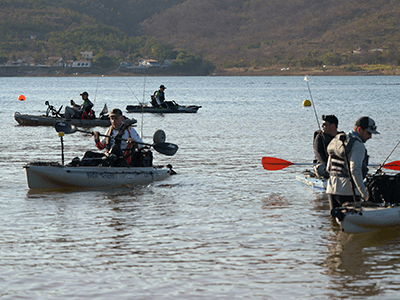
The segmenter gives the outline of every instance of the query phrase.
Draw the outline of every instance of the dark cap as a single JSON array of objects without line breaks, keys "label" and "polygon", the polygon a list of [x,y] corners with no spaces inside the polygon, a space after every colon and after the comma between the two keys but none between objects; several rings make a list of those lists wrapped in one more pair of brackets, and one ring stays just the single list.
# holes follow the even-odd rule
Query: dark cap
[{"label": "dark cap", "polygon": [[82,97],[84,95],[88,96],[88,93],[86,91],[80,94]]},{"label": "dark cap", "polygon": [[167,88],[163,85],[159,85],[161,86],[159,88],[165,89]]},{"label": "dark cap", "polygon": [[361,127],[362,129],[366,130],[372,134],[378,134],[380,133],[376,130],[377,128],[376,124],[375,126],[375,122],[372,118],[365,116],[358,119],[355,124],[357,127]]},{"label": "dark cap", "polygon": [[122,111],[120,109],[116,108],[115,108],[111,110],[109,114],[109,116],[122,116]]},{"label": "dark cap", "polygon": [[331,124],[336,124],[334,125],[338,126],[338,120],[336,116],[334,115],[322,115],[322,120],[327,122]]}]

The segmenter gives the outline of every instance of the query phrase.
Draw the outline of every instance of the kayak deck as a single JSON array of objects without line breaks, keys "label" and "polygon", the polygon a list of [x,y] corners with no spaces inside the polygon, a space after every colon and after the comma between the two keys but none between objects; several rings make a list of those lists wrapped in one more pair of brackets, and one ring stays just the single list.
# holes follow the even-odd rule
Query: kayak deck
[{"label": "kayak deck", "polygon": [[326,179],[317,178],[312,171],[306,170],[300,175],[296,175],[296,180],[307,186],[312,188],[321,190],[326,191],[327,181]]}]

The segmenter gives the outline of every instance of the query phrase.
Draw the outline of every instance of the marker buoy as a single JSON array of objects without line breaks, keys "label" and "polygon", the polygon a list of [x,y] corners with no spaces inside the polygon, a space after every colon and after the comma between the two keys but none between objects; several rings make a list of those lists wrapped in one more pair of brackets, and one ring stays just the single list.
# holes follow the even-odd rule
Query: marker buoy
[{"label": "marker buoy", "polygon": [[26,99],[27,98],[23,95],[20,95],[18,99],[20,101],[25,101]]},{"label": "marker buoy", "polygon": [[302,105],[305,106],[311,106],[311,104],[310,100],[306,99],[307,100],[304,100]]}]

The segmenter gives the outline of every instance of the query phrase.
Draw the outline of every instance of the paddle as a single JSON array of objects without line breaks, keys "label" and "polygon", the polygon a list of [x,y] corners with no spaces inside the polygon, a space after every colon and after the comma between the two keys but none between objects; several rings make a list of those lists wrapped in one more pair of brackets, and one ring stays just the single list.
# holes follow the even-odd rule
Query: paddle
[{"label": "paddle", "polygon": [[[294,163],[283,159],[271,157],[262,157],[262,164],[264,168],[264,169],[272,171],[279,170],[281,170],[289,166],[294,165],[317,165],[314,163]],[[393,161],[393,162],[386,164],[382,165],[383,168],[392,169],[390,170],[400,171],[400,161]],[[371,164],[368,166],[381,166],[379,165],[371,165]]]},{"label": "paddle", "polygon": [[[161,143],[149,144],[140,142],[136,142],[139,144],[146,145],[152,147],[157,151],[162,154],[169,156],[173,156],[177,151],[178,150],[178,146],[174,144],[170,143]],[[57,132],[62,132],[66,134],[71,134],[77,132],[77,131],[90,134],[93,135],[94,133],[90,131],[87,131],[79,129],[77,127],[66,122],[59,122],[55,124],[55,128]],[[100,136],[109,137],[113,138],[114,137],[108,135],[100,134]],[[121,139],[125,141],[127,140],[125,139]]]},{"label": "paddle", "polygon": [[316,165],[313,163],[293,163],[289,161],[283,159],[271,157],[262,157],[262,164],[264,168],[264,169],[274,171],[283,169],[291,165]]}]

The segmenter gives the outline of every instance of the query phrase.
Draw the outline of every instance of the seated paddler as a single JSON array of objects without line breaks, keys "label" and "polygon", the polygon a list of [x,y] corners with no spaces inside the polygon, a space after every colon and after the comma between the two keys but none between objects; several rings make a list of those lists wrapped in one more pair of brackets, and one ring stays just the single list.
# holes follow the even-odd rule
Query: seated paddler
[{"label": "seated paddler", "polygon": [[90,118],[94,104],[90,101],[88,97],[89,95],[86,91],[79,95],[81,96],[83,101],[81,105],[79,107],[72,99],[71,102],[71,107],[67,106],[65,108],[65,117],[67,120],[73,118]]},{"label": "seated paddler", "polygon": [[164,103],[165,101],[165,92],[166,88],[164,85],[160,85],[159,89],[156,91],[154,93],[151,98],[152,98],[151,105],[152,103],[153,107],[166,107]]},{"label": "seated paddler", "polygon": [[103,153],[87,151],[82,159],[89,158],[98,158],[109,157],[113,155],[117,159],[123,158],[123,161],[119,160],[119,164],[124,165],[130,165],[131,156],[135,149],[139,149],[143,146],[137,143],[142,143],[142,140],[134,128],[128,124],[123,122],[124,117],[121,110],[117,108],[113,108],[109,114],[111,125],[107,130],[105,134],[107,137],[100,138],[100,134],[97,130],[93,132],[94,136],[95,146],[100,150],[107,150]]}]

